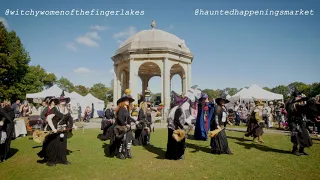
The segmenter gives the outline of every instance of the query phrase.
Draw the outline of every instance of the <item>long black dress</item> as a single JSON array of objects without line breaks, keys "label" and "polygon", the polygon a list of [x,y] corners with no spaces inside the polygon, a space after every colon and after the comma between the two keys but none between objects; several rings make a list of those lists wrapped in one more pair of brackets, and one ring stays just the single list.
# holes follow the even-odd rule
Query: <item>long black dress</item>
[{"label": "long black dress", "polygon": [[146,145],[150,143],[150,135],[146,129],[147,127],[151,130],[152,119],[151,115],[148,111],[146,115],[142,109],[141,108],[138,115],[138,119],[139,123],[136,127],[135,134],[135,138],[133,142],[133,145],[137,146]]},{"label": "long black dress", "polygon": [[[293,148],[292,153],[294,153],[297,155],[306,155],[305,151],[304,153],[304,148],[307,147],[311,147],[313,144],[306,125],[306,118],[304,117],[307,112],[308,108],[307,105],[300,104],[296,103],[290,103],[287,108],[288,114],[288,122],[291,132],[291,141],[293,144]],[[299,152],[297,152],[298,148],[299,145]]]},{"label": "long black dress", "polygon": [[174,130],[183,129],[184,129],[183,125],[185,124],[185,118],[181,108],[179,108],[175,111],[174,116],[174,118],[169,117],[168,122],[168,135],[167,150],[165,154],[165,158],[171,160],[177,160],[182,159],[184,158],[185,146],[185,138],[179,142],[178,142],[172,137]]},{"label": "long black dress", "polygon": [[[48,167],[49,166],[53,166],[56,164],[70,164],[67,160],[67,139],[68,133],[55,133],[47,136],[44,142],[43,147],[43,149],[37,154],[41,157],[44,157],[47,162]],[[56,129],[58,128],[58,122],[61,126],[63,124],[67,124],[67,128],[72,128],[73,124],[72,122],[73,122],[72,118],[70,114],[63,114],[55,107],[51,109],[50,109],[48,113],[48,115],[52,114],[56,114],[55,115],[52,119],[53,124]],[[48,131],[52,130],[50,126],[48,124],[47,129]]]},{"label": "long black dress", "polygon": [[[215,137],[211,138],[210,147],[211,145],[211,153],[216,154],[232,154],[230,149],[228,145],[228,142],[226,134],[225,129],[224,129],[218,133]],[[223,114],[227,112],[225,108],[218,104],[215,110],[215,115],[211,121],[211,128],[210,126],[211,131],[216,130],[218,125],[219,126],[222,128],[224,126],[225,122],[223,122]],[[227,118],[226,116],[225,118]]]},{"label": "long black dress", "polygon": [[102,119],[101,126],[101,130],[103,130],[104,139],[106,140],[110,138],[112,135],[112,131],[113,131],[112,127],[113,123],[109,120],[113,120],[114,118],[114,113],[112,109],[110,108],[105,111],[105,118]]},{"label": "long black dress", "polygon": [[[15,115],[14,110],[10,107],[3,107],[5,108],[0,108],[0,119],[4,119],[4,122],[3,126],[0,128],[0,132],[2,130],[6,132],[6,135],[7,137],[4,143],[2,144],[0,144],[0,161],[2,161],[7,160],[10,149],[11,141],[13,136],[14,128],[14,124],[13,119],[14,121]],[[1,134],[0,137],[1,139]]]},{"label": "long black dress", "polygon": [[[113,133],[113,134],[110,141],[109,151],[111,155],[117,153],[118,158],[123,159],[128,158],[132,158],[131,151],[131,147],[133,139],[134,139],[132,131],[130,126],[124,136],[119,139],[120,138],[117,138],[115,133]],[[120,107],[119,111],[117,113],[115,124],[112,126],[114,127],[118,125],[119,126],[123,126],[130,125],[132,121],[133,122],[137,122],[132,118],[131,119],[130,114],[128,110],[124,107]]]}]

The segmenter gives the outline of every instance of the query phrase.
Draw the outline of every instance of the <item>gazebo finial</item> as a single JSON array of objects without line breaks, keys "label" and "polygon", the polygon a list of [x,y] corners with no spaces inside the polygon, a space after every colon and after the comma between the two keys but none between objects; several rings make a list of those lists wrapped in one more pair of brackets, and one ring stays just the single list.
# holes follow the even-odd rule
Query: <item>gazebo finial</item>
[{"label": "gazebo finial", "polygon": [[153,19],[151,25],[152,29],[155,29],[156,25],[155,19],[154,21]]}]

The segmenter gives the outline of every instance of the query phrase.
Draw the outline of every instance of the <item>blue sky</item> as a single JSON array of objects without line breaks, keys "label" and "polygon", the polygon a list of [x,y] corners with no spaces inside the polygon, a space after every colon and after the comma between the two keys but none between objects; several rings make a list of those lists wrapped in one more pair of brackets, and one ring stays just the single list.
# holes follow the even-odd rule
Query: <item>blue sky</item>
[{"label": "blue sky", "polygon": [[[192,66],[192,83],[197,85],[201,88],[218,88],[233,87],[240,88],[254,84],[271,87],[281,84],[287,84],[294,81],[301,81],[306,83],[319,82],[320,52],[320,4],[318,0],[217,0],[213,1],[207,0],[196,1],[192,0],[172,0],[152,1],[148,0],[122,1],[93,0],[89,1],[61,0],[50,1],[1,0],[0,15],[0,20],[5,22],[8,29],[16,31],[32,59],[31,64],[35,65],[39,64],[48,71],[70,79],[75,85],[82,84],[88,86],[99,82],[109,85],[113,75],[110,71],[113,67],[111,57],[120,45],[119,43],[139,31],[150,28],[151,20],[155,19],[157,28],[172,33],[185,40],[187,45],[195,56]],[[92,9],[107,10],[131,9],[145,11],[143,16],[37,16],[12,16],[4,14],[7,9],[13,10],[65,10],[80,9],[92,11]],[[234,9],[243,10],[313,10],[315,15],[303,16],[212,16],[194,16],[195,9],[220,10],[230,10]],[[150,89],[154,92],[160,92],[161,87],[160,78],[153,78],[150,82]],[[181,92],[180,76],[175,76],[172,81],[173,90]]]}]

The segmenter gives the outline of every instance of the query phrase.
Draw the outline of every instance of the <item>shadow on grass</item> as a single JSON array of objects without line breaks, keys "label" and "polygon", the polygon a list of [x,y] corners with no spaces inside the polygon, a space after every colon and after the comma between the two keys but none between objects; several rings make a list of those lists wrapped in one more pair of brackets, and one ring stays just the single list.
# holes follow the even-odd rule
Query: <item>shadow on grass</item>
[{"label": "shadow on grass", "polygon": [[228,129],[230,128],[226,129],[227,131],[240,132],[246,132],[246,129],[244,127],[243,130],[235,129],[230,129],[232,128]]},{"label": "shadow on grass", "polygon": [[34,146],[32,147],[33,149],[37,148],[41,148],[43,146],[39,145],[38,146]]},{"label": "shadow on grass", "polygon": [[234,143],[241,145],[242,147],[243,145],[245,149],[249,149],[254,148],[261,151],[268,152],[272,152],[284,154],[291,154],[291,151],[282,150],[276,149],[260,144],[249,144],[241,142],[236,142]]},{"label": "shadow on grass", "polygon": [[241,142],[249,141],[253,141],[252,140],[246,139],[242,137],[239,137],[227,136],[228,139],[234,139]]},{"label": "shadow on grass", "polygon": [[104,149],[105,157],[113,158],[114,157],[116,152],[115,152],[116,150],[114,145],[111,146],[110,144],[104,143],[102,147]]},{"label": "shadow on grass", "polygon": [[153,146],[154,145],[146,145],[142,147],[145,147],[143,148],[150,152],[159,156],[155,157],[158,159],[165,159],[165,155],[166,151],[165,151],[161,148]]},{"label": "shadow on grass", "polygon": [[186,147],[189,148],[194,149],[190,152],[195,153],[201,151],[207,153],[211,153],[211,148],[209,147],[205,147],[193,144],[186,142]]},{"label": "shadow on grass", "polygon": [[8,159],[14,156],[19,150],[14,148],[10,148],[9,153],[8,151],[7,159]]},{"label": "shadow on grass", "polygon": [[102,141],[104,141],[108,140],[108,137],[104,136],[106,135],[100,134],[96,137]]},{"label": "shadow on grass", "polygon": [[192,140],[196,140],[194,136],[195,135],[188,134],[187,137],[187,139]]}]

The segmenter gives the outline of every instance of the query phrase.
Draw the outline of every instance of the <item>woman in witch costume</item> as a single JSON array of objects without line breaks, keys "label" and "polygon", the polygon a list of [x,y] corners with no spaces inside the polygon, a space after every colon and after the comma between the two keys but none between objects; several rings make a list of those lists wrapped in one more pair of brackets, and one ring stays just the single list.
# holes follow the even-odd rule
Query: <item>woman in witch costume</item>
[{"label": "woman in witch costume", "polygon": [[109,148],[110,154],[112,154],[117,153],[117,157],[120,159],[132,158],[131,150],[132,140],[134,139],[131,128],[131,122],[138,124],[138,121],[134,120],[130,115],[130,104],[135,101],[134,100],[131,95],[130,96],[131,90],[126,88],[125,95],[116,102],[118,106],[115,112],[115,116],[116,120],[115,119],[114,133],[113,137],[111,139],[110,146],[110,150]]},{"label": "woman in witch costume", "polygon": [[171,107],[172,107],[169,112],[168,123],[168,135],[167,150],[165,154],[165,158],[171,160],[179,160],[184,159],[185,145],[185,133],[183,124],[184,125],[187,121],[188,123],[188,119],[193,118],[191,115],[191,110],[197,99],[198,100],[201,96],[201,91],[195,88],[198,86],[193,86],[187,92],[184,97],[184,98],[178,100],[178,102],[172,102]]},{"label": "woman in witch costume", "polygon": [[135,136],[134,145],[146,145],[150,144],[150,140],[151,126],[152,122],[151,111],[147,102],[143,101],[140,104],[140,108],[138,116],[139,125],[136,125]]},{"label": "woman in witch costume", "polygon": [[230,102],[226,98],[228,93],[224,92],[223,92],[220,98],[215,99],[215,100],[217,104],[213,118],[211,122],[211,128],[210,126],[211,131],[218,130],[222,130],[217,134],[211,138],[210,147],[211,145],[211,153],[216,154],[232,154],[230,149],[228,145],[228,142],[225,130],[226,129],[222,129],[222,125],[223,127],[228,121],[227,116],[228,118],[228,112],[225,104]]},{"label": "woman in witch costume", "polygon": [[8,105],[4,105],[4,108],[0,107],[0,150],[0,162],[3,161],[5,161],[7,159],[10,148],[12,136],[14,129],[14,124],[13,119],[14,121],[15,115],[14,110],[9,106]]},{"label": "woman in witch costume", "polygon": [[[288,122],[291,133],[291,141],[293,144],[292,154],[299,156],[304,155],[308,155],[308,154],[304,152],[304,148],[307,147],[311,147],[313,144],[306,126],[306,120],[305,115],[308,113],[309,109],[308,104],[311,101],[305,101],[308,99],[302,97],[300,92],[295,88],[292,94],[292,98],[288,103],[286,108],[288,113]],[[308,102],[306,103],[304,101]],[[299,150],[298,148],[299,145]]]},{"label": "woman in witch costume", "polygon": [[212,118],[214,111],[214,105],[208,101],[208,95],[204,93],[202,93],[202,97],[199,100],[197,117],[196,122],[195,130],[194,135],[195,139],[200,140],[207,140],[208,136],[208,132],[210,129],[210,122]]},{"label": "woman in witch costume", "polygon": [[[247,130],[245,136],[247,137],[251,136],[254,138],[253,141],[263,143],[262,136],[264,132],[263,129],[265,123],[262,116],[263,114],[264,105],[261,100],[257,100],[256,102],[255,100],[255,108],[251,114],[249,118],[249,120]],[[258,140],[255,139],[258,138]]]},{"label": "woman in witch costume", "polygon": [[48,124],[45,128],[46,131],[50,131],[54,132],[45,137],[46,138],[44,142],[42,151],[38,153],[38,156],[44,158],[44,161],[46,161],[48,166],[54,166],[57,164],[63,164],[67,165],[71,163],[67,161],[67,137],[68,133],[67,132],[72,130],[73,122],[70,114],[64,114],[59,111],[56,107],[57,106],[54,105],[59,104],[59,99],[50,99],[50,104],[48,108],[46,120]]}]

